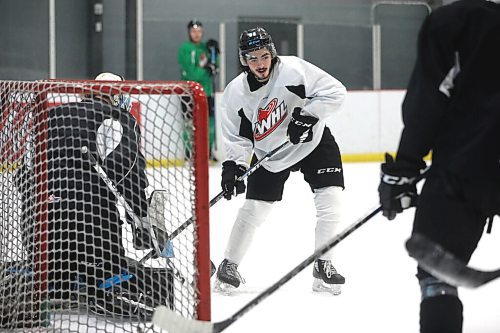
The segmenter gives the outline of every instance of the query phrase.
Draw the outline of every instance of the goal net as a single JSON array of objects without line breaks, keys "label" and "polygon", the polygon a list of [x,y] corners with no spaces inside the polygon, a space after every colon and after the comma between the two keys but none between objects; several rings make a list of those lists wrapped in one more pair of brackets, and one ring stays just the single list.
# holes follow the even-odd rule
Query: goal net
[{"label": "goal net", "polygon": [[35,329],[44,332],[122,332],[159,331],[150,325],[153,308],[165,304],[185,317],[210,320],[210,275],[208,213],[208,163],[207,102],[202,88],[194,82],[138,81],[91,81],[52,80],[28,82],[0,80],[0,331],[31,332]]}]

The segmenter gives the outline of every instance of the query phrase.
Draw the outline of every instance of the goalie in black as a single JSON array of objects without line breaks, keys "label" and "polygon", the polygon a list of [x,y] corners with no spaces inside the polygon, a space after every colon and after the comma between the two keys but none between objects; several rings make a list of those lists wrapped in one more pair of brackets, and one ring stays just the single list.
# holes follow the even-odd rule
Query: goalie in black
[{"label": "goalie in black", "polygon": [[[426,19],[421,29],[418,44],[418,56],[403,105],[404,128],[401,137],[396,159],[388,156],[382,167],[382,177],[379,188],[380,200],[384,216],[391,220],[406,208],[417,205],[412,233],[422,235],[437,243],[465,263],[469,261],[481,237],[488,217],[500,213],[500,97],[500,4],[496,1],[458,1],[438,9]],[[420,307],[420,330],[425,333],[436,332],[458,333],[462,331],[463,309],[456,287],[443,282],[419,266],[417,277],[419,281],[422,295]],[[426,174],[426,180],[417,203],[417,190],[413,181],[427,165],[422,159],[432,150],[432,166]]]},{"label": "goalie in black", "polygon": [[[140,133],[138,124],[130,112],[130,97],[126,95],[91,91],[79,102],[72,102],[53,107],[49,112],[47,159],[48,185],[48,216],[47,237],[49,298],[51,303],[57,302],[78,301],[74,295],[85,296],[85,303],[90,310],[99,314],[141,319],[149,318],[154,308],[160,304],[167,305],[172,301],[171,276],[168,269],[153,269],[127,257],[122,232],[122,222],[116,197],[93,167],[88,158],[82,152],[82,147],[88,147],[88,153],[94,157],[138,218],[135,223],[129,214],[126,219],[132,227],[135,248],[141,250],[152,249],[154,237],[162,248],[167,237],[162,218],[163,210],[159,212],[153,209],[163,209],[164,197],[155,195],[152,208],[146,196],[148,181],[145,173],[146,161],[140,150]],[[23,188],[23,184],[37,182],[32,168],[26,163],[17,174],[18,187]],[[35,249],[33,232],[26,232],[26,244],[32,260],[39,249]],[[110,73],[102,73],[95,78],[99,81],[123,81],[120,76]],[[23,211],[34,209],[29,192],[23,192]],[[30,223],[29,216],[25,216],[25,227]]]}]

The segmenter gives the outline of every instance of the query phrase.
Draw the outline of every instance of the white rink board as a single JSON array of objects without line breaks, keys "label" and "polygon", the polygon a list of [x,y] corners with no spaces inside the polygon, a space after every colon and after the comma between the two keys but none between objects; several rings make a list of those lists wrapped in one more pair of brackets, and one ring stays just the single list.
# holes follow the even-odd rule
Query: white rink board
[{"label": "white rink board", "polygon": [[[142,141],[144,154],[147,160],[155,159],[176,160],[184,158],[184,147],[182,135],[184,124],[184,120],[181,109],[181,96],[177,95],[130,95],[132,103],[140,103],[140,117]],[[77,101],[81,100],[81,96],[74,94],[50,94],[48,97],[48,103],[64,103]]]},{"label": "white rink board", "polygon": [[[401,112],[401,107],[406,91],[402,90],[381,90],[379,91],[348,91],[346,100],[341,110],[327,119],[327,124],[339,145],[342,154],[361,154],[382,153],[388,151],[396,151],[403,126]],[[221,131],[220,116],[217,116],[218,111],[217,106],[220,102],[222,93],[216,93],[216,100],[217,155],[220,161],[225,159],[224,146]]]}]

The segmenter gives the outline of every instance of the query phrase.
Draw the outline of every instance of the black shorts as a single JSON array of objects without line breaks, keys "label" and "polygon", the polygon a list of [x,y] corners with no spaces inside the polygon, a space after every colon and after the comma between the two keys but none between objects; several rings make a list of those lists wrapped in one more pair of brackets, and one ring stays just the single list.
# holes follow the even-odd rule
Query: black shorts
[{"label": "black shorts", "polygon": [[[283,192],[284,185],[289,176],[291,171],[302,171],[305,181],[309,184],[312,190],[330,186],[338,186],[344,188],[344,184],[342,163],[339,148],[335,140],[328,127],[325,127],[324,133],[318,146],[307,156],[295,165],[277,173],[270,172],[263,167],[259,168],[248,178],[247,187],[246,198],[251,199],[267,201],[281,201]],[[252,164],[258,160],[254,154]]]}]

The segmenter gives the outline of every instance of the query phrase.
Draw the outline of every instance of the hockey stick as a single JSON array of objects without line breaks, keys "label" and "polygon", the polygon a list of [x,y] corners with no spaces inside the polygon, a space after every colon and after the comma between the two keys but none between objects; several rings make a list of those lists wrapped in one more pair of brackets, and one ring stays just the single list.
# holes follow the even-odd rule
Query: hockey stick
[{"label": "hockey stick", "polygon": [[[291,142],[287,141],[270,151],[259,160],[253,165],[241,176],[237,178],[237,181],[241,181],[246,179],[258,169],[264,162],[268,160],[274,155],[288,145]],[[194,217],[191,217],[187,220],[169,235],[169,240],[171,240],[177,236],[183,231],[190,225],[194,222]],[[211,199],[209,203],[209,207],[212,207],[214,205],[224,197],[225,192],[221,191],[218,195]],[[154,251],[151,251],[139,261],[142,263],[154,256]]]},{"label": "hockey stick", "polygon": [[437,278],[449,284],[459,287],[476,288],[485,284],[499,277],[500,277],[500,269],[492,271],[481,271],[469,267],[462,261],[449,252],[437,243],[420,234],[416,233],[406,242],[406,248],[410,256],[417,260],[419,265],[428,272]]},{"label": "hockey stick", "polygon": [[[115,196],[117,200],[125,209],[125,210],[136,226],[140,226],[143,225],[142,221],[138,218],[133,209],[119,192],[112,180],[108,177],[106,173],[98,163],[94,156],[89,152],[87,146],[82,146],[81,149],[82,154],[87,156],[93,167],[101,178],[106,184],[111,191]],[[158,242],[150,224],[148,224],[148,228],[150,233],[154,249],[151,251],[156,251],[157,254],[161,255],[162,252],[159,247]]]},{"label": "hockey stick", "polygon": [[163,306],[157,307],[153,316],[153,323],[163,329],[167,330],[171,333],[188,333],[192,332],[203,333],[216,333],[221,332],[277,290],[325,253],[335,246],[345,238],[364,224],[382,210],[382,206],[378,206],[333,238],[294,268],[280,279],[257,296],[235,313],[225,320],[215,323],[186,318]]}]

